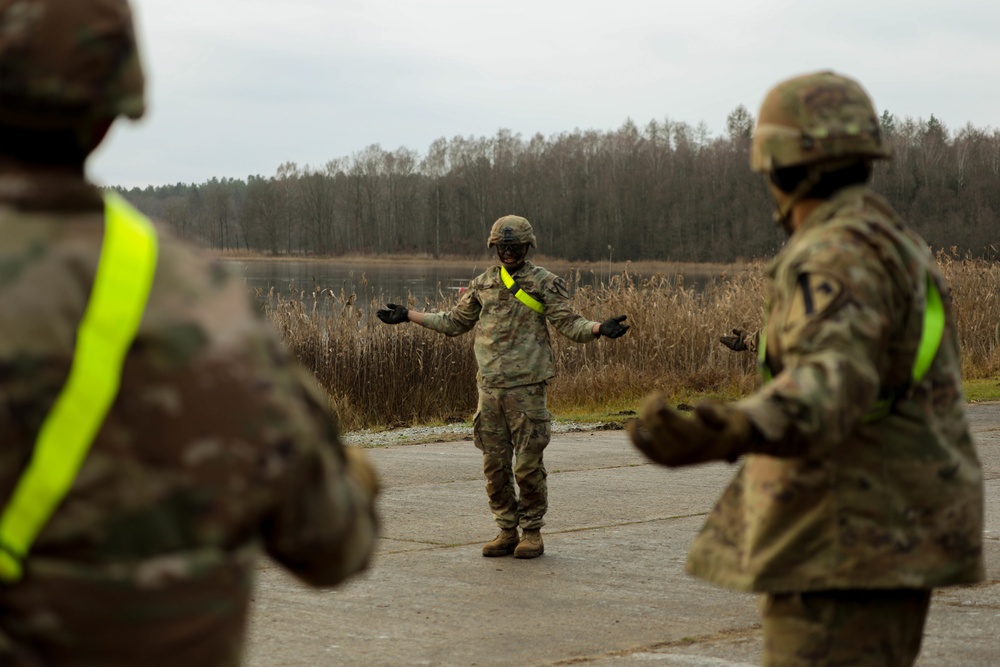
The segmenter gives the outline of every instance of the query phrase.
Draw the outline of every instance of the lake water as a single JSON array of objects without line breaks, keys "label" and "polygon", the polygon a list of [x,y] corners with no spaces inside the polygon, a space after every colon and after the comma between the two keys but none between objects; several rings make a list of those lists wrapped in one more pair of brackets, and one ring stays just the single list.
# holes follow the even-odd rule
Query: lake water
[{"label": "lake water", "polygon": [[386,262],[364,263],[335,261],[277,261],[256,260],[247,262],[234,261],[244,275],[247,285],[252,289],[267,293],[271,288],[287,297],[294,291],[312,293],[315,288],[332,290],[336,293],[356,293],[360,300],[369,300],[378,296],[398,299],[410,294],[419,299],[437,300],[439,295],[455,292],[484,270],[485,266],[479,269],[447,263],[443,264],[403,262],[398,263]]},{"label": "lake water", "polygon": [[[442,296],[454,294],[491,264],[485,258],[482,263],[391,261],[372,262],[335,260],[294,261],[256,260],[227,260],[242,273],[249,288],[264,296],[272,289],[286,298],[304,291],[307,295],[319,290],[331,290],[335,293],[357,294],[357,303],[363,307],[376,299],[382,302],[405,300],[406,295],[411,295],[420,303],[438,303]],[[578,276],[580,285],[595,285],[608,280],[608,271],[600,272],[589,269],[577,272],[571,267],[554,271],[563,277]],[[698,288],[717,276],[717,273],[695,271],[682,273],[685,286]]]}]

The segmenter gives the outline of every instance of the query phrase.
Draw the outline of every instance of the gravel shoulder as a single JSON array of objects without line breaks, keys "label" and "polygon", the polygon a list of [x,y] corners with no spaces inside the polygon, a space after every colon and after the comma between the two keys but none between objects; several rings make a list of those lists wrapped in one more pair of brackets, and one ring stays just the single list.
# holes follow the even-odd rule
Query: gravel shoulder
[{"label": "gravel shoulder", "polygon": [[[342,433],[342,440],[344,444],[366,448],[382,447],[398,445],[415,445],[439,442],[450,442],[460,440],[472,440],[472,427],[471,422],[431,426],[418,426],[379,430],[361,430]],[[617,430],[623,430],[626,416],[620,420],[610,421],[581,421],[554,419],[551,424],[552,434],[576,433]],[[1000,401],[981,401],[969,405],[1000,406]],[[680,410],[691,410],[690,406],[683,404],[676,406]],[[985,410],[992,409],[986,406]]]},{"label": "gravel shoulder", "polygon": [[[472,440],[472,423],[458,423],[435,426],[418,426],[384,430],[361,430],[342,433],[342,439],[344,444],[366,448],[413,444],[423,444],[435,442],[447,442],[459,440]],[[553,420],[551,425],[553,434],[564,433],[622,430],[622,422],[611,421],[603,422],[583,422],[560,420]]]}]

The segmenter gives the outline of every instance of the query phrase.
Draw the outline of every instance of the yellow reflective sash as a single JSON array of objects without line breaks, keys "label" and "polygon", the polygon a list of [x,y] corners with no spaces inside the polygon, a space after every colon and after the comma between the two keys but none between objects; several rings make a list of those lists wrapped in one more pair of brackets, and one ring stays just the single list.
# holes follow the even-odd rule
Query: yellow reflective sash
[{"label": "yellow reflective sash", "polygon": [[501,266],[500,273],[502,280],[507,289],[523,304],[540,314],[544,314],[544,305],[532,296],[521,289],[514,280],[505,267]]},{"label": "yellow reflective sash", "polygon": [[[929,272],[926,278],[926,300],[922,334],[918,347],[917,353],[911,373],[911,386],[917,384],[925,376],[938,352],[943,336],[945,321],[944,309],[940,294]],[[888,416],[897,397],[890,396],[878,399],[873,407],[864,417],[864,422],[869,423]]]},{"label": "yellow reflective sash", "polygon": [[[911,373],[911,386],[919,383],[927,373],[937,354],[942,340],[945,326],[945,313],[940,293],[930,273],[926,272],[926,300],[921,337]],[[897,397],[890,396],[878,399],[872,409],[864,416],[864,421],[868,423],[888,416]],[[758,361],[765,382],[771,380],[773,375],[766,361],[766,326],[760,330],[758,348]]]},{"label": "yellow reflective sash", "polygon": [[941,296],[931,275],[928,273],[926,279],[926,301],[922,335],[912,373],[913,382],[917,383],[925,376],[935,358],[943,337],[945,325],[945,315]]},{"label": "yellow reflective sash", "polygon": [[100,258],[90,298],[78,329],[74,356],[68,378],[39,432],[32,456],[0,518],[0,579],[7,582],[19,581],[23,573],[22,563],[37,535],[70,489],[88,451],[117,395],[125,356],[134,339],[144,312],[155,271],[158,245],[155,230],[147,219],[117,195],[107,194],[105,198],[105,228]]}]

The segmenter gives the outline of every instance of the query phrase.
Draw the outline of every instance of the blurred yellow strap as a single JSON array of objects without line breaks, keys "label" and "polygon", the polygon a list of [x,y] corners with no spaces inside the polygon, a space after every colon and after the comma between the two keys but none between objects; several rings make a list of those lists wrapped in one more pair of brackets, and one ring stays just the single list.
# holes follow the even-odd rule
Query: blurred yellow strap
[{"label": "blurred yellow strap", "polygon": [[942,300],[938,289],[929,271],[926,277],[926,301],[922,336],[920,341],[916,360],[912,372],[912,379],[915,385],[921,380],[929,369],[938,351],[943,336],[945,325],[945,315]]},{"label": "blurred yellow strap", "polygon": [[773,374],[767,362],[766,355],[766,337],[767,311],[765,307],[765,314],[763,319],[763,323],[758,335],[758,364],[764,383],[768,382],[773,378]]},{"label": "blurred yellow strap", "polygon": [[105,228],[100,258],[91,295],[78,331],[74,356],[68,378],[39,432],[32,456],[0,520],[0,580],[11,582],[19,580],[23,573],[22,563],[37,535],[70,489],[88,451],[118,393],[124,359],[135,337],[145,309],[156,268],[158,245],[155,231],[150,221],[116,194],[106,194],[105,199]]}]

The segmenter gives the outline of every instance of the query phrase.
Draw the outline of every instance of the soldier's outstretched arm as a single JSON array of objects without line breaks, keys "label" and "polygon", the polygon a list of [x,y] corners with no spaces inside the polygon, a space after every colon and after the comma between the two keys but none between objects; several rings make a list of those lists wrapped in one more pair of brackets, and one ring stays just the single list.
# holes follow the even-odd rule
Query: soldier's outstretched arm
[{"label": "soldier's outstretched arm", "polygon": [[714,401],[706,401],[699,403],[691,417],[684,417],[668,407],[662,395],[653,394],[644,401],[639,418],[628,423],[627,430],[632,443],[653,462],[670,467],[684,466],[719,460],[734,461],[740,456],[751,451],[761,440],[761,436],[746,416],[730,405]]},{"label": "soldier's outstretched arm", "polygon": [[582,316],[573,308],[567,285],[562,278],[552,275],[542,285],[543,297],[545,308],[545,316],[549,323],[562,335],[578,343],[586,343],[597,339],[600,335],[599,331],[602,323],[590,320]]},{"label": "soldier's outstretched arm", "polygon": [[[462,295],[456,305],[448,311],[437,312],[417,313],[410,311],[412,321],[416,322],[429,329],[450,336],[455,336],[463,334],[471,330],[479,319],[482,309],[482,305],[479,296],[479,284],[480,278],[476,278]],[[413,315],[418,315],[420,319],[414,319]]]},{"label": "soldier's outstretched arm", "polygon": [[289,389],[287,397],[287,473],[277,501],[265,521],[264,532],[265,548],[272,557],[305,582],[315,586],[331,586],[366,568],[373,551],[378,529],[375,501],[378,491],[377,475],[363,451],[341,445],[336,421],[326,408],[324,395],[304,370],[296,367],[297,381]]},{"label": "soldier's outstretched arm", "polygon": [[388,303],[386,306],[376,311],[376,316],[384,323],[392,325],[410,322],[423,325],[424,319],[426,313],[413,310],[399,304]]}]

